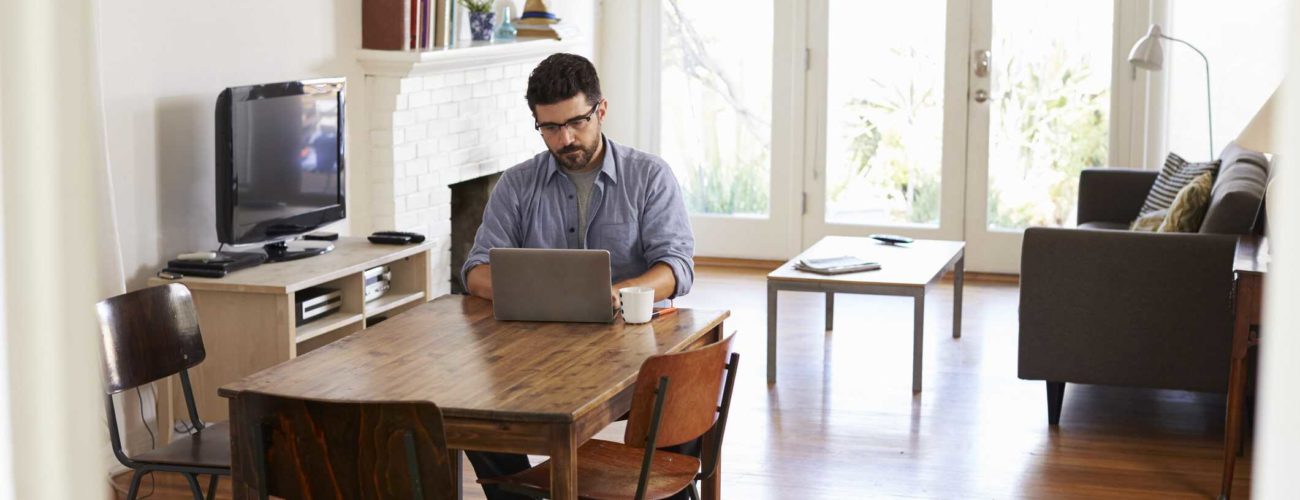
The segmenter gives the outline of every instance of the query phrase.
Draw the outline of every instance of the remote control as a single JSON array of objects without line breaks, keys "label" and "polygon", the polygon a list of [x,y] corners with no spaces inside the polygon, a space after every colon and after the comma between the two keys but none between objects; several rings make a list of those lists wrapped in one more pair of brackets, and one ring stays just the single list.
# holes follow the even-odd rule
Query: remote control
[{"label": "remote control", "polygon": [[163,269],[162,272],[183,277],[190,276],[210,278],[223,278],[227,273],[227,271],[220,269],[201,269],[197,268],[191,269],[178,269],[169,267]]},{"label": "remote control", "polygon": [[399,236],[389,235],[373,234],[367,238],[370,242],[378,244],[403,245],[411,243],[411,238],[407,236]]},{"label": "remote control", "polygon": [[911,242],[915,241],[911,238],[903,236],[888,234],[873,234],[869,237],[883,243],[892,245],[913,243]]},{"label": "remote control", "polygon": [[382,236],[404,236],[409,238],[410,243],[420,243],[426,240],[424,235],[418,233],[397,231],[379,231],[372,234]]}]

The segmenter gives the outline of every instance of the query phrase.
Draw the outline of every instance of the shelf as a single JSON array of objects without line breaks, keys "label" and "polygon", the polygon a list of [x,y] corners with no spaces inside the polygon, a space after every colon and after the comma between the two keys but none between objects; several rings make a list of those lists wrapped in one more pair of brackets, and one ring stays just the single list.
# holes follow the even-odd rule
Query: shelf
[{"label": "shelf", "polygon": [[329,314],[324,317],[297,327],[295,338],[295,342],[302,342],[363,320],[364,316],[360,313],[346,312],[340,311]]},{"label": "shelf", "polygon": [[520,38],[511,42],[477,42],[461,41],[449,48],[441,47],[423,51],[411,51],[360,49],[357,53],[357,58],[367,75],[375,75],[403,77],[433,72],[485,66],[515,61],[529,61],[558,52],[577,51],[586,38],[581,37],[559,40],[544,38]]},{"label": "shelf", "polygon": [[425,294],[421,291],[405,294],[399,293],[390,293],[365,304],[365,315],[369,317],[380,314],[424,298]]}]

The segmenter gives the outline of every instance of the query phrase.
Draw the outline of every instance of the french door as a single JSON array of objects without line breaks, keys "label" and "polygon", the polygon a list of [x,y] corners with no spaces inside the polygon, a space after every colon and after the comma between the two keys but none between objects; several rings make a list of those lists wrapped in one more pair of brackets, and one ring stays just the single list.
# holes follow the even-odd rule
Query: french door
[{"label": "french door", "polygon": [[1026,226],[1072,226],[1079,170],[1109,163],[1126,138],[1112,133],[1113,95],[1132,95],[1133,77],[1117,78],[1128,36],[1115,36],[1121,17],[1135,17],[1126,33],[1146,26],[1136,2],[1011,0],[722,0],[642,0],[640,57],[650,88],[642,88],[640,144],[666,158],[683,186],[695,231],[697,255],[784,260],[824,236],[893,233],[919,238],[966,240],[968,270],[1018,273],[1020,236]]},{"label": "french door", "polygon": [[1021,232],[1027,226],[1072,226],[1079,172],[1084,168],[1108,164],[1111,139],[1110,120],[1115,14],[1113,3],[1028,0],[919,0],[901,3],[884,0],[821,0],[810,4],[809,48],[813,58],[808,78],[806,148],[808,155],[804,183],[811,199],[803,217],[802,243],[806,246],[826,235],[858,235],[883,232],[915,237],[967,241],[967,269],[990,272],[1018,273]]}]

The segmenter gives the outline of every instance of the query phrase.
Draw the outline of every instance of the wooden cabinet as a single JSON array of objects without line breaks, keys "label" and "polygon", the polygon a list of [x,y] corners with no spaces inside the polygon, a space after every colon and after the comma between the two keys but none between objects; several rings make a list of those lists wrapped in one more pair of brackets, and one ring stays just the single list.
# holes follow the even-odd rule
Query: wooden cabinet
[{"label": "wooden cabinet", "polygon": [[[179,281],[191,290],[197,310],[207,358],[190,373],[200,416],[205,422],[228,419],[226,399],[217,396],[217,390],[222,386],[365,329],[367,321],[400,313],[430,299],[430,273],[431,243],[400,246],[372,244],[364,238],[340,238],[331,253],[300,260],[266,264],[232,273],[221,279],[187,278],[171,281],[152,278],[150,286]],[[295,324],[295,294],[305,289],[318,286],[342,290],[342,308],[325,316],[299,326]],[[158,408],[159,422],[169,427],[186,412],[180,384],[169,382],[159,389]],[[364,302],[364,271],[382,265],[389,265],[391,287],[381,298]]]}]

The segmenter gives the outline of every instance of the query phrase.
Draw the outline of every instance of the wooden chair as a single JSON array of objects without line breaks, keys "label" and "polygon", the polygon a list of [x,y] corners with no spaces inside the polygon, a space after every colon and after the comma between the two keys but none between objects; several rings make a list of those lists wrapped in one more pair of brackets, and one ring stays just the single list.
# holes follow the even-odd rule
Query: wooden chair
[{"label": "wooden chair", "polygon": [[[654,356],[644,362],[638,375],[623,443],[592,439],[578,449],[578,494],[583,499],[619,499],[658,500],[686,491],[694,498],[699,498],[694,481],[709,479],[716,473],[739,357],[739,353],[730,353],[734,334],[714,344],[686,352]],[[548,498],[550,491],[550,467],[548,461],[517,474],[496,478],[480,478],[480,484],[500,484],[503,489],[540,498]],[[693,442],[711,430],[717,433],[711,447],[703,450],[700,458],[657,449]]]},{"label": "wooden chair", "polygon": [[[204,423],[199,419],[187,370],[204,361],[205,354],[193,301],[188,289],[178,283],[144,289],[106,299],[97,304],[105,379],[106,409],[112,449],[119,462],[134,471],[127,496],[128,500],[135,500],[143,474],[153,471],[178,472],[187,479],[196,500],[203,500],[204,496],[198,482],[198,475],[211,475],[206,498],[213,499],[219,476],[231,474],[230,441],[227,423]],[[119,434],[113,395],[156,381],[179,373],[193,433],[187,438],[180,438],[166,446],[133,456],[126,456]]]},{"label": "wooden chair", "polygon": [[296,399],[256,393],[244,394],[247,421],[253,422],[249,450],[253,483],[260,499],[279,497],[292,500],[317,498],[453,500],[459,497],[443,427],[442,414],[435,404],[424,402],[330,402]]}]

